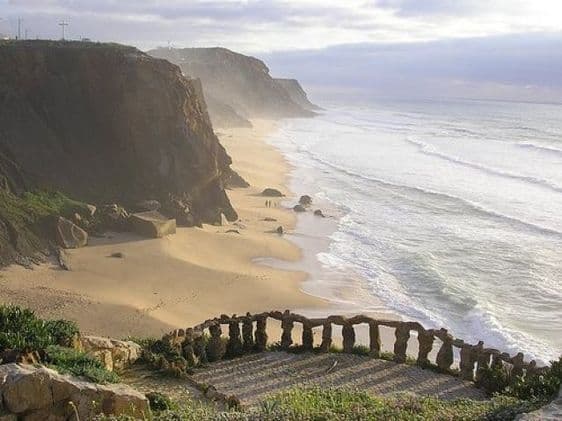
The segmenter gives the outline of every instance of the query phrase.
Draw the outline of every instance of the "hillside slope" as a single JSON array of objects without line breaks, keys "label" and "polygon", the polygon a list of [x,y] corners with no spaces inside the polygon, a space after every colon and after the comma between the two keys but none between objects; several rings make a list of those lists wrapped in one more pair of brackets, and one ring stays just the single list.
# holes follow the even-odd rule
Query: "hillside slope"
[{"label": "hillside slope", "polygon": [[[253,57],[246,56],[223,48],[194,48],[176,49],[160,48],[148,52],[153,56],[165,59],[179,65],[185,75],[201,79],[213,123],[219,126],[228,126],[226,119],[240,120],[229,111],[233,109],[236,114],[244,119],[259,118],[308,117],[315,114],[294,102],[287,91],[272,78],[266,65],[261,61]],[[229,108],[228,115],[221,115],[218,111],[224,111],[219,104],[223,104]]]},{"label": "hillside slope", "polygon": [[[153,58],[134,48],[117,45],[70,42],[21,41],[0,43],[0,178],[5,192],[16,195],[35,189],[60,191],[75,199],[96,204],[111,203],[133,204],[144,199],[155,199],[165,203],[183,204],[181,211],[188,210],[194,222],[218,222],[223,214],[230,220],[238,218],[223,188],[224,177],[229,174],[230,159],[214,133],[204,104],[198,98],[195,82],[184,78],[179,68],[166,61]],[[0,239],[10,237],[2,227],[11,223],[5,220],[0,222]]]}]

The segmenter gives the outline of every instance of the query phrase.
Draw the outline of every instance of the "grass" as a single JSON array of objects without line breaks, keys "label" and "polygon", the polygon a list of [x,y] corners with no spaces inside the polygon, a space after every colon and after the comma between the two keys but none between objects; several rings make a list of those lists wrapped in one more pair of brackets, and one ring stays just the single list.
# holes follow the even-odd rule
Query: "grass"
[{"label": "grass", "polygon": [[73,349],[59,346],[52,345],[47,348],[47,366],[57,371],[62,374],[69,374],[86,378],[90,381],[98,384],[115,383],[119,382],[119,378],[116,374],[105,369],[104,365],[100,361],[81,352]]},{"label": "grass", "polygon": [[[445,401],[430,397],[418,397],[411,395],[399,395],[391,397],[373,397],[362,391],[346,389],[324,389],[316,388],[296,388],[274,395],[256,407],[244,410],[221,411],[214,406],[191,400],[183,401],[177,408],[154,412],[148,419],[155,421],[172,421],[249,420],[328,421],[335,420],[394,420],[398,421],[437,420],[511,420],[519,413],[529,409],[528,403],[511,397],[499,397],[483,402],[468,400]],[[126,417],[102,417],[98,420],[130,420]]]}]

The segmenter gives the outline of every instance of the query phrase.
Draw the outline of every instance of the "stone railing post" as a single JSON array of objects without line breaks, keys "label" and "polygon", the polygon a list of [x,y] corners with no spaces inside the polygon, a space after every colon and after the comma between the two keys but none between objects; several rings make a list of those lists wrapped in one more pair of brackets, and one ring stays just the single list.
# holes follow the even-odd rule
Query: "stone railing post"
[{"label": "stone railing post", "polygon": [[192,367],[196,365],[197,361],[194,350],[194,338],[193,329],[190,328],[185,331],[185,338],[182,347],[183,355],[187,362],[188,366]]},{"label": "stone railing post", "polygon": [[323,324],[322,337],[322,342],[320,348],[321,352],[325,353],[329,352],[332,344],[332,323],[328,321],[327,321]]},{"label": "stone railing post", "polygon": [[404,363],[406,360],[406,356],[407,344],[410,337],[410,329],[408,325],[401,323],[395,330],[395,336],[396,340],[394,346],[394,361],[400,363]]},{"label": "stone railing post", "polygon": [[243,344],[243,348],[244,352],[248,353],[253,351],[255,346],[254,342],[253,331],[253,322],[250,313],[248,313],[243,321],[242,330]]},{"label": "stone railing post", "polygon": [[381,347],[381,342],[379,324],[372,322],[369,325],[369,340],[370,356],[377,359],[380,355]]},{"label": "stone railing post", "polygon": [[346,353],[352,353],[354,348],[355,344],[356,337],[353,325],[347,321],[342,325],[343,347],[343,351]]},{"label": "stone railing post", "polygon": [[[238,321],[233,320],[228,323],[229,329],[229,339],[227,345],[227,355],[231,357],[238,356],[243,353],[243,347],[241,338],[240,325]],[[233,315],[233,319],[236,318],[236,315]]]},{"label": "stone railing post", "polygon": [[442,330],[443,333],[441,339],[443,343],[437,354],[436,361],[437,365],[441,370],[445,371],[449,371],[450,368],[454,361],[453,346],[453,337],[447,333],[445,329]]},{"label": "stone railing post", "polygon": [[194,352],[199,361],[200,364],[204,364],[208,362],[207,354],[206,349],[205,339],[203,335],[203,332],[197,332],[197,333],[194,340]]},{"label": "stone railing post", "polygon": [[292,336],[292,330],[294,326],[294,322],[291,315],[290,315],[289,311],[285,311],[281,323],[282,332],[281,343],[281,349],[289,349],[293,343]]},{"label": "stone railing post", "polygon": [[515,376],[522,376],[524,373],[524,354],[522,353],[518,353],[517,355],[512,358],[512,364],[513,366],[512,371],[512,375]]},{"label": "stone railing post", "polygon": [[474,366],[476,361],[475,354],[475,350],[473,346],[469,344],[463,344],[460,349],[460,360],[459,364],[460,372],[460,377],[465,380],[474,381]]},{"label": "stone railing post", "polygon": [[224,357],[225,353],[225,348],[224,343],[221,337],[222,331],[220,323],[216,322],[209,327],[210,334],[210,338],[207,347],[207,356],[209,361],[219,361]]},{"label": "stone railing post", "polygon": [[313,351],[314,345],[313,332],[311,323],[307,320],[303,322],[302,341],[303,349],[306,351]]},{"label": "stone railing post", "polygon": [[433,348],[434,340],[434,335],[425,330],[419,330],[418,333],[419,350],[418,351],[417,364],[424,367],[430,364],[428,356]]},{"label": "stone railing post", "polygon": [[483,372],[489,368],[490,366],[490,353],[486,352],[484,352],[481,348],[477,353],[477,366],[475,380],[477,383],[481,380]]},{"label": "stone railing post", "polygon": [[258,352],[262,352],[266,350],[267,346],[268,336],[266,331],[267,317],[262,315],[256,318],[256,326],[255,337],[256,349]]}]

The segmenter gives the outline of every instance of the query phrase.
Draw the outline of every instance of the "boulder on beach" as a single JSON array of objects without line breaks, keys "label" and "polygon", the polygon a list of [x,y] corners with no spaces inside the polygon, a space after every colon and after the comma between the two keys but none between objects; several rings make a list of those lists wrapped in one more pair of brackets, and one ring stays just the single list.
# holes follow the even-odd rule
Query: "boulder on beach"
[{"label": "boulder on beach", "polygon": [[59,246],[68,249],[80,248],[86,246],[88,241],[88,233],[82,229],[68,219],[59,216],[56,219],[55,226],[56,240]]},{"label": "boulder on beach", "polygon": [[324,218],[325,216],[322,211],[323,210],[318,209],[314,211],[314,215],[317,216],[322,217]]},{"label": "boulder on beach", "polygon": [[121,206],[117,204],[107,204],[109,205],[104,205],[99,208],[96,213],[96,216],[99,221],[101,225],[101,230],[122,231],[129,231],[129,213]]},{"label": "boulder on beach", "polygon": [[150,211],[146,212],[142,212],[133,214],[130,217],[130,224],[132,231],[140,235],[151,238],[160,238],[167,235],[176,233],[176,220],[168,218],[156,211]]},{"label": "boulder on beach", "polygon": [[307,195],[302,195],[299,200],[299,204],[300,204],[306,207],[310,206],[312,204],[312,200],[311,196]]},{"label": "boulder on beach", "polygon": [[279,191],[279,190],[272,188],[267,188],[263,190],[262,195],[262,196],[271,197],[284,197],[284,194]]},{"label": "boulder on beach", "polygon": [[295,212],[306,212],[306,208],[302,205],[300,204],[298,204],[294,206],[293,209]]},{"label": "boulder on beach", "polygon": [[161,209],[161,205],[159,201],[151,199],[147,199],[149,200],[145,200],[138,202],[135,206],[135,208],[137,212],[155,211],[159,211]]},{"label": "boulder on beach", "polygon": [[279,226],[276,230],[276,232],[280,235],[282,235],[284,232],[284,230],[282,226]]}]

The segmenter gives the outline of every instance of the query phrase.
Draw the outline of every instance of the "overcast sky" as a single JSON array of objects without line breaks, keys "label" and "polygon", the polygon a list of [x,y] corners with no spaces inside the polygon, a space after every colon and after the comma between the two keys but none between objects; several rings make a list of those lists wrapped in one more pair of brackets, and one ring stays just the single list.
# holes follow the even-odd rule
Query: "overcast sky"
[{"label": "overcast sky", "polygon": [[327,92],[341,88],[365,94],[365,90],[376,95],[428,95],[438,89],[453,96],[477,96],[507,98],[562,100],[561,74],[562,0],[194,0],[0,0],[0,33],[14,35],[17,31],[17,18],[23,18],[22,32],[32,38],[60,38],[60,20],[68,21],[67,34],[71,39],[84,37],[102,41],[117,41],[146,49],[169,43],[173,46],[222,46],[266,59],[274,73],[302,78],[314,90]]}]

